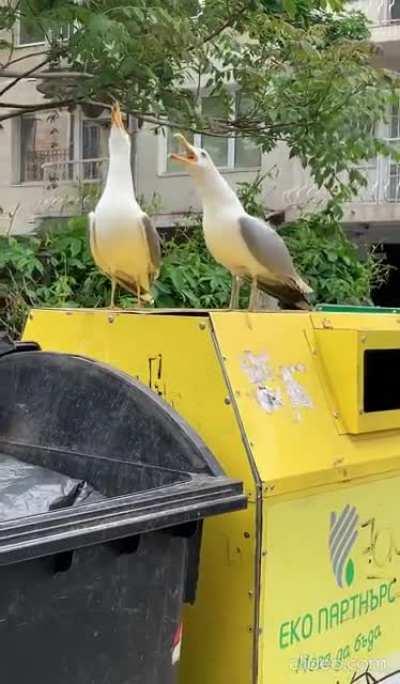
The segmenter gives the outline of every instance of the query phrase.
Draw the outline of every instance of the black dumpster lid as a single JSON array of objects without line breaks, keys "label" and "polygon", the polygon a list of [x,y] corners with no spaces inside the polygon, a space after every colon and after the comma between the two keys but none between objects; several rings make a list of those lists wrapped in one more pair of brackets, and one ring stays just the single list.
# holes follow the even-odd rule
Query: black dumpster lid
[{"label": "black dumpster lid", "polygon": [[167,403],[138,381],[103,364],[77,356],[36,351],[29,345],[23,353],[7,353],[0,357],[0,452],[88,481],[97,490],[107,497],[104,501],[51,512],[0,524],[0,564],[56,553],[68,549],[178,525],[212,515],[242,508],[246,505],[241,484],[226,477],[214,457],[199,437]]}]

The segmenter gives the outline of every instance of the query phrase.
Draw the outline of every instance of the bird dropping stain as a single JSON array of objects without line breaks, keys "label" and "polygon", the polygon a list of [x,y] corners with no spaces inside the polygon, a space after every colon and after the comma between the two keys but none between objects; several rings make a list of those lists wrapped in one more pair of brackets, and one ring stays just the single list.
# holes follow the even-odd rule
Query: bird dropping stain
[{"label": "bird dropping stain", "polygon": [[281,368],[280,372],[290,404],[296,409],[301,408],[313,408],[313,403],[302,384],[294,377],[295,374],[300,373],[304,373],[305,369],[303,365],[299,364],[283,367]]},{"label": "bird dropping stain", "polygon": [[294,374],[305,373],[305,367],[301,364],[296,365],[291,365],[280,368],[280,375],[283,382],[286,394],[293,412],[295,421],[298,422],[302,419],[302,409],[313,409],[313,403],[311,398],[304,387],[295,376]]},{"label": "bird dropping stain", "polygon": [[274,372],[270,365],[268,355],[265,353],[257,355],[249,351],[245,351],[242,357],[241,367],[254,387],[254,395],[260,407],[268,413],[272,413],[280,408],[283,404],[280,390],[271,386],[271,382],[274,378]]}]

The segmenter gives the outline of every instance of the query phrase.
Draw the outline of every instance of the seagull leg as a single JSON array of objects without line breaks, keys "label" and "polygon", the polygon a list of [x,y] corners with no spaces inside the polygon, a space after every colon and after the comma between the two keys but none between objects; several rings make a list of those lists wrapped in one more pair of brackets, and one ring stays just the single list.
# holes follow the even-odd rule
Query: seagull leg
[{"label": "seagull leg", "polygon": [[113,277],[111,280],[111,300],[110,307],[111,309],[115,309],[115,300],[116,284],[117,284],[115,279]]},{"label": "seagull leg", "polygon": [[230,303],[229,307],[231,310],[239,308],[239,298],[241,282],[240,278],[236,275],[232,275],[232,279],[231,294]]},{"label": "seagull leg", "polygon": [[138,308],[141,308],[142,305],[141,300],[141,293],[140,284],[138,281],[136,287],[137,298],[137,302]]},{"label": "seagull leg", "polygon": [[257,308],[258,294],[257,280],[258,279],[254,278],[252,279],[250,297],[249,304],[249,308],[248,306],[249,311],[253,311]]}]

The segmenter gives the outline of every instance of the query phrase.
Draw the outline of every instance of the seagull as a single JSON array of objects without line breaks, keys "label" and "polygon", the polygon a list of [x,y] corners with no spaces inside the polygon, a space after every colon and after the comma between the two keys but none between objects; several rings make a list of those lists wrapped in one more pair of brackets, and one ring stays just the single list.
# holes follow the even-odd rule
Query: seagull
[{"label": "seagull", "polygon": [[91,253],[98,268],[111,279],[111,308],[115,308],[115,292],[117,284],[136,295],[139,307],[143,301],[152,302],[150,291],[153,280],[158,277],[161,259],[160,242],[159,237],[149,218],[142,210],[135,198],[130,157],[130,138],[124,126],[119,105],[115,103],[112,108],[111,117],[112,122],[109,140],[109,167],[104,191],[94,211],[89,214],[89,232]]},{"label": "seagull", "polygon": [[306,297],[313,291],[302,279],[297,272],[285,242],[269,224],[248,214],[233,190],[219,172],[207,152],[190,144],[183,135],[177,133],[176,138],[184,148],[184,154],[172,153],[171,158],[185,165],[193,180],[201,197],[203,208],[203,229],[206,244],[214,259],[225,267],[232,274],[232,284],[230,308],[237,308],[240,289],[243,280],[251,280],[251,290],[249,310],[254,310],[257,305],[258,289],[262,290],[279,301],[282,308],[309,309],[310,305]]}]

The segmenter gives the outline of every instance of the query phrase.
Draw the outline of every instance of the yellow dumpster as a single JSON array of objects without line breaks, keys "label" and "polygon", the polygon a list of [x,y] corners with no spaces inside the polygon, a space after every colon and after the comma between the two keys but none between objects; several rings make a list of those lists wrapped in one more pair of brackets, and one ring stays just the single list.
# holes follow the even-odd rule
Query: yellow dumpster
[{"label": "yellow dumpster", "polygon": [[185,311],[40,310],[31,312],[24,337],[38,342],[46,350],[69,352],[99,359],[140,379],[172,405],[199,432],[228,474],[243,481],[250,502],[247,510],[206,521],[196,605],[188,608],[185,617],[181,684],[388,684],[400,684],[400,619],[398,579],[400,565],[400,318],[396,315],[274,312],[268,313]]}]

